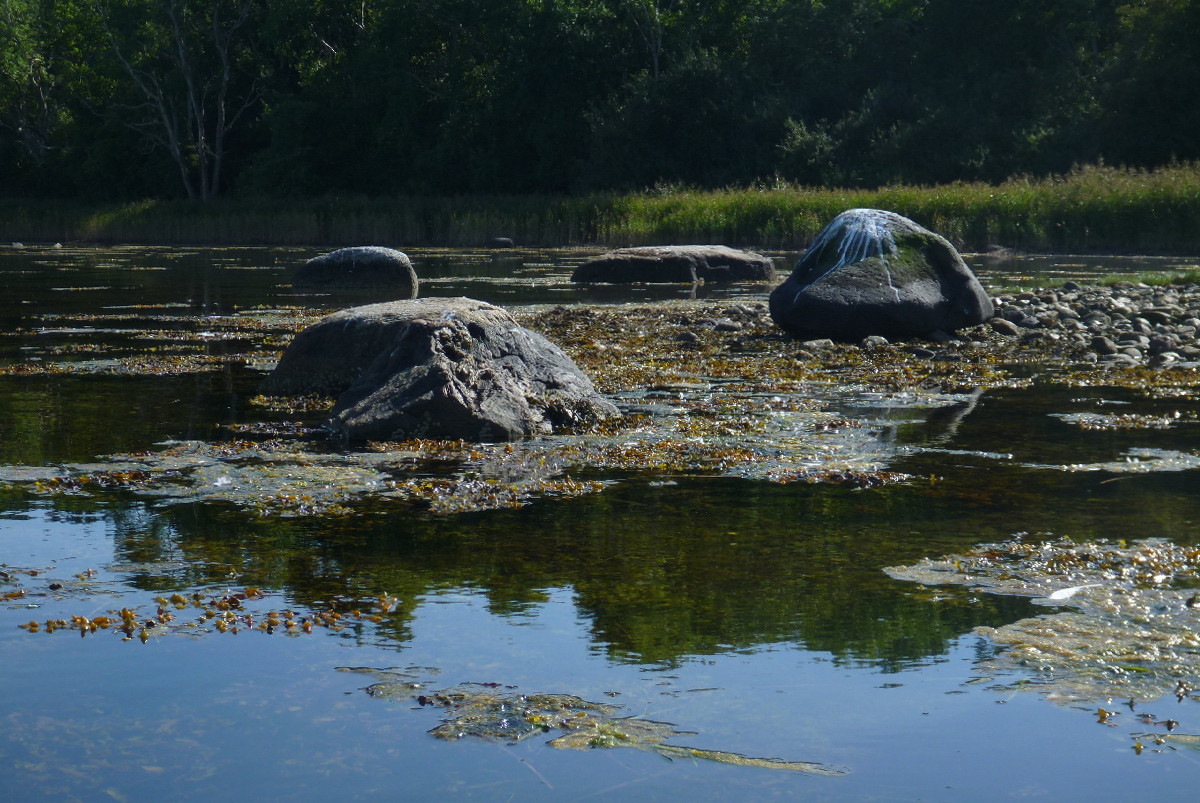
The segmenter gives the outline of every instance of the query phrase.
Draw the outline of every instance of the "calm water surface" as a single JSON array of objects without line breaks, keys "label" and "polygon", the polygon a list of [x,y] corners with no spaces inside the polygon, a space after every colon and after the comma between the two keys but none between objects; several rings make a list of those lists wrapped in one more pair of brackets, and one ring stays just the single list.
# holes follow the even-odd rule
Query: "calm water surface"
[{"label": "calm water surface", "polygon": [[[890,469],[942,480],[865,490],[720,478],[597,473],[613,483],[598,495],[538,501],[519,509],[440,517],[368,504],[351,516],[276,519],[226,504],[163,505],[121,490],[43,496],[24,483],[0,489],[0,594],[25,589],[0,605],[0,800],[310,800],[539,799],[940,801],[1189,799],[1200,780],[1200,753],[1186,749],[1134,752],[1130,734],[1140,727],[1098,722],[1095,704],[1057,705],[1034,694],[1002,691],[975,670],[994,648],[972,630],[1047,612],[1027,601],[950,588],[925,589],[887,578],[882,567],[950,553],[1022,531],[1080,538],[1160,538],[1195,543],[1200,504],[1195,470],[1131,475],[1032,469],[1027,465],[1117,460],[1133,447],[1200,451],[1200,427],[1086,433],[1051,414],[1114,408],[1147,413],[1192,412],[1193,402],[1153,401],[1116,388],[1073,389],[1037,382],[1030,388],[990,392],[952,425],[893,422],[884,428],[903,449]],[[145,349],[143,333],[258,306],[332,309],[371,299],[294,293],[286,277],[315,251],[251,249],[42,249],[0,250],[0,364],[89,359],[88,344]],[[166,439],[228,439],[230,427],[270,419],[248,402],[263,374],[252,366],[170,376],[0,375],[0,465],[40,467],[154,448]],[[538,736],[513,744],[429,736],[445,713],[433,707],[369,696],[370,675],[338,667],[408,667],[433,689],[473,681],[617,704],[624,714],[675,724],[677,745],[848,767],[842,778],[658,756],[630,749],[559,751]],[[154,597],[249,588],[259,588],[273,607],[312,611],[331,601],[389,596],[387,614],[336,631],[221,634],[200,627],[125,642],[112,631],[29,633],[18,624],[136,607],[154,611]],[[583,251],[412,251],[425,296],[467,295],[500,304],[615,303],[689,296],[687,288],[575,288],[567,280]],[[1195,267],[1185,260],[988,258],[974,264],[992,287],[1036,278],[1092,278],[1103,273]],[[1181,732],[1200,733],[1200,706],[1170,698],[1139,708],[1178,720]],[[699,288],[723,296],[761,300],[768,287]],[[214,337],[207,352],[246,347]]]}]

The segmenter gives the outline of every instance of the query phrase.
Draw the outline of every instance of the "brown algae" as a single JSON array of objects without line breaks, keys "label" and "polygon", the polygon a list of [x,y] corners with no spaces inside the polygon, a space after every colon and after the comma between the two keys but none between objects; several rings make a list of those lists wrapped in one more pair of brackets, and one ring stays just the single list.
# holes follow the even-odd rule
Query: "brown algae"
[{"label": "brown algae", "polygon": [[[94,463],[54,466],[37,473],[16,465],[0,469],[0,480],[46,494],[76,494],[116,488],[171,502],[225,501],[268,515],[344,514],[363,498],[389,500],[408,508],[447,513],[521,506],[535,499],[595,493],[627,474],[726,476],[774,482],[831,483],[860,488],[914,480],[888,468],[898,451],[883,435],[885,409],[913,418],[966,405],[988,389],[1026,387],[1034,368],[1051,383],[1132,387],[1150,397],[1191,398],[1200,384],[1200,372],[1183,367],[1089,365],[1079,344],[1043,331],[1010,338],[985,325],[929,344],[835,344],[828,341],[796,342],[774,326],[763,303],[752,298],[741,302],[683,300],[613,306],[531,307],[512,310],[520,322],[560,343],[625,415],[594,430],[501,446],[419,441],[377,444],[349,451],[318,426],[334,401],[327,397],[254,397],[249,404],[267,416],[285,415],[301,421],[233,423],[226,442],[187,441],[167,444],[159,452],[109,456]],[[156,316],[134,311],[98,315],[40,316],[47,343],[0,371],[15,375],[88,373],[163,376],[192,372],[266,370],[294,333],[320,314],[312,309],[253,309],[222,316]],[[1200,464],[1196,455],[1132,450],[1117,462],[1030,467],[1120,472],[1188,469]],[[1193,415],[1116,416],[1068,414],[1065,420],[1087,429],[1159,429],[1192,422]]]},{"label": "brown algae", "polygon": [[985,544],[968,553],[884,569],[890,577],[927,585],[957,584],[991,593],[1032,597],[1037,604],[1068,608],[995,628],[982,626],[975,631],[1005,649],[977,666],[982,674],[1035,672],[1033,680],[1016,683],[1015,688],[1034,689],[1058,701],[1092,701],[1115,697],[1141,701],[1157,699],[1181,687],[1200,686],[1200,609],[1195,588],[1200,588],[1200,549],[1151,540],[1134,544],[1037,540],[1022,536],[997,544]]},{"label": "brown algae", "polygon": [[560,749],[607,749],[623,747],[652,752],[667,758],[705,759],[728,764],[783,770],[830,776],[846,775],[849,770],[820,763],[744,756],[738,753],[667,744],[668,740],[684,735],[695,735],[670,723],[621,715],[622,706],[591,702],[574,695],[555,693],[517,693],[515,687],[492,683],[468,683],[433,691],[420,675],[428,668],[396,670],[375,670],[359,667],[344,667],[340,670],[375,675],[379,680],[364,689],[372,697],[445,709],[446,717],[430,733],[438,738],[455,740],[470,736],[512,744],[530,737],[558,732],[562,734],[548,741],[549,746]]}]

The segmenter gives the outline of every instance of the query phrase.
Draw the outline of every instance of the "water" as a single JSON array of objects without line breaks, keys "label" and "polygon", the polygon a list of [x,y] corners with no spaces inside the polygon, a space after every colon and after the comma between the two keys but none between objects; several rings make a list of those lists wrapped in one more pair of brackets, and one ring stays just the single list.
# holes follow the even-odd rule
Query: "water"
[{"label": "water", "polygon": [[[1156,745],[1139,734],[1167,729],[1134,721],[1142,712],[1179,722],[1174,733],[1200,733],[1200,708],[1191,700],[1053,702],[978,671],[995,647],[972,631],[1056,610],[956,586],[923,587],[890,579],[881,568],[965,550],[1021,531],[1079,538],[1161,538],[1195,544],[1200,505],[1194,470],[1125,474],[1062,471],[1034,466],[1117,460],[1136,447],[1200,452],[1200,427],[1186,421],[1173,429],[1087,432],[1055,415],[1074,412],[1191,413],[1195,403],[1102,386],[1080,388],[1035,381],[1031,387],[988,391],[962,418],[948,422],[904,412],[879,429],[893,450],[889,469],[936,479],[866,489],[640,471],[594,471],[605,490],[576,498],[537,500],[521,508],[437,516],[370,499],[346,514],[283,518],[225,502],[166,504],[132,486],[43,494],[29,482],[12,482],[0,495],[0,690],[0,799],[185,800],[235,796],[274,799],[625,799],[1004,800],[1012,798],[1118,800],[1179,796],[1200,778],[1197,754],[1183,743]],[[260,364],[222,361],[231,355],[272,355],[278,326],[225,338],[221,317],[260,306],[301,316],[361,299],[294,294],[287,273],[312,250],[120,248],[4,250],[0,392],[0,461],[13,476],[187,439],[215,442],[282,417],[253,404]],[[845,777],[813,775],[621,749],[557,750],[546,744],[558,731],[512,744],[433,738],[444,710],[366,694],[374,676],[338,667],[407,668],[432,690],[472,681],[620,705],[623,714],[674,724],[676,745],[849,768]],[[691,288],[575,288],[567,280],[583,252],[440,252],[413,252],[424,295],[468,295],[501,304],[615,303],[690,297]],[[339,628],[218,631],[189,601],[247,591],[258,624],[291,608],[297,620],[333,608],[346,614]],[[1106,271],[1147,271],[1146,261],[1088,259],[1063,268],[1064,260],[987,263],[980,276],[994,286],[1031,273],[1082,280]],[[156,615],[159,596],[175,620],[126,641],[115,630],[31,632],[17,625],[134,609],[140,621]],[[699,289],[731,298],[762,299],[762,286]],[[879,412],[847,404],[841,414],[870,418]],[[161,357],[151,370],[131,359]],[[1098,707],[1123,712],[1101,722]]]}]

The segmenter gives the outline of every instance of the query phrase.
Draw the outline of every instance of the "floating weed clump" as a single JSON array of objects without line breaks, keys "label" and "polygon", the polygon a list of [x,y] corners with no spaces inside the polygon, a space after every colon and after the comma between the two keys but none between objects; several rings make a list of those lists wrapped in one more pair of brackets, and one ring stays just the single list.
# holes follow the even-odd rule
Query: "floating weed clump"
[{"label": "floating weed clump", "polygon": [[1059,371],[1042,377],[1047,381],[1055,384],[1081,388],[1096,387],[1113,387],[1136,391],[1150,399],[1196,400],[1200,398],[1200,372],[1190,365],[1171,366],[1157,369],[1143,366],[1129,367],[1098,367],[1085,363],[1072,363],[1061,367]]},{"label": "floating weed clump", "polygon": [[[82,638],[108,631],[127,642],[135,640],[145,643],[152,638],[178,634],[193,636],[215,633],[236,635],[246,631],[264,634],[304,635],[322,631],[337,632],[350,628],[357,631],[367,624],[380,624],[396,612],[398,600],[386,593],[370,598],[333,600],[323,607],[304,608],[293,604],[280,605],[278,599],[258,588],[248,587],[243,589],[224,589],[160,595],[145,603],[112,608],[100,613],[56,615],[19,624],[19,628],[29,633],[77,632]],[[98,585],[98,573],[92,569],[76,576],[76,582],[69,585],[60,581],[51,581],[39,589],[20,586],[19,576],[39,577],[39,570],[5,567],[2,582],[19,586],[2,594],[0,602],[27,605],[43,605],[52,599],[60,606],[77,598],[87,599],[105,590]],[[126,567],[120,571],[132,571],[135,567]]]},{"label": "floating weed clump", "polygon": [[233,435],[243,438],[258,438],[269,439],[314,437],[321,434],[321,430],[311,426],[306,425],[302,422],[250,422],[224,425],[223,429]]},{"label": "floating weed clump", "polygon": [[18,329],[13,334],[36,337],[21,361],[0,365],[0,375],[27,376],[64,374],[134,376],[165,376],[216,371],[231,365],[262,366],[262,348],[281,348],[288,343],[296,330],[319,314],[314,311],[293,309],[257,310],[231,315],[152,315],[130,312],[95,314],[47,314],[34,317],[31,322],[38,325]]},{"label": "floating weed clump", "polygon": [[968,553],[884,570],[893,578],[929,585],[956,584],[992,593],[1031,596],[1039,604],[1074,608],[1027,619],[997,628],[981,627],[975,631],[1006,648],[977,667],[981,673],[1034,671],[1034,680],[1017,682],[1013,687],[1035,689],[1058,701],[1090,701],[1116,697],[1139,701],[1154,700],[1180,688],[1200,687],[1200,609],[1195,589],[1200,588],[1200,547],[1185,547],[1153,540],[1130,545],[1120,542],[1028,541],[1019,537],[1002,543],[983,545]]},{"label": "floating weed clump", "polygon": [[1195,423],[1197,419],[1194,413],[1183,414],[1177,411],[1172,413],[1159,416],[1133,413],[1119,414],[1076,413],[1064,414],[1052,414],[1055,417],[1089,431],[1106,431],[1126,429],[1170,429],[1181,423]]},{"label": "floating weed clump", "polygon": [[516,687],[493,683],[467,683],[433,691],[423,676],[430,671],[426,668],[410,668],[403,670],[377,670],[360,667],[343,667],[339,670],[373,675],[378,680],[364,689],[370,697],[398,702],[416,702],[419,706],[443,709],[446,714],[441,724],[429,731],[435,737],[451,740],[473,737],[512,744],[533,736],[562,733],[547,743],[557,749],[608,749],[622,747],[652,752],[667,758],[704,759],[729,764],[834,776],[847,775],[846,769],[815,762],[750,757],[737,753],[668,744],[668,740],[696,733],[679,729],[671,723],[620,715],[622,706],[591,702],[574,695],[554,693],[517,693]]},{"label": "floating weed clump", "polygon": [[300,396],[285,397],[281,396],[267,396],[259,394],[248,401],[251,405],[273,413],[296,414],[331,412],[336,402],[336,398],[319,394],[311,394]]},{"label": "floating weed clump", "polygon": [[1073,464],[1051,465],[1029,463],[1026,467],[1038,469],[1052,469],[1071,472],[1106,472],[1116,474],[1141,474],[1168,471],[1172,472],[1200,468],[1200,455],[1169,450],[1145,448],[1131,448],[1125,452],[1124,458],[1120,460]]},{"label": "floating weed clump", "polygon": [[1005,346],[1005,341],[982,327],[961,340],[944,344],[927,356],[892,345],[868,348],[825,341],[798,342],[782,333],[772,322],[763,303],[668,301],[650,305],[567,307],[515,311],[523,323],[560,343],[606,393],[670,393],[675,390],[710,390],[717,399],[744,394],[784,394],[804,391],[819,407],[822,389],[839,392],[852,387],[883,391],[920,390],[932,393],[959,393],[978,387],[999,387],[1014,381],[1010,373],[1002,367],[992,346]]}]

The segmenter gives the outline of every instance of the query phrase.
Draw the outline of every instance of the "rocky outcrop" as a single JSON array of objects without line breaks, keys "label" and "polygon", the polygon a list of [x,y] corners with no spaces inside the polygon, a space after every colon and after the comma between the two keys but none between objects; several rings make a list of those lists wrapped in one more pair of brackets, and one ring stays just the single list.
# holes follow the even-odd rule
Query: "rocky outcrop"
[{"label": "rocky outcrop", "polygon": [[542,336],[520,326],[506,311],[486,303],[465,298],[447,299],[437,298],[376,304],[344,310],[327,317],[297,335],[262,388],[267,394],[341,393],[328,424],[353,441],[419,438],[506,441],[547,434],[564,427],[588,425],[618,414],[616,407],[596,393],[591,381],[560,348]]},{"label": "rocky outcrop", "polygon": [[681,283],[742,281],[746,282],[769,281],[775,278],[774,264],[770,258],[756,253],[719,246],[693,245],[627,248],[616,250],[583,262],[572,275],[572,281],[582,283]]},{"label": "rocky outcrop", "polygon": [[776,324],[801,338],[827,337],[843,341],[858,341],[873,335],[897,340],[936,332],[948,332],[982,323],[993,317],[993,305],[983,287],[948,240],[891,211],[855,209],[840,214],[818,235],[789,278],[770,294],[770,312]]},{"label": "rocky outcrop", "polygon": [[385,290],[393,297],[404,299],[416,298],[418,294],[418,278],[408,256],[401,251],[377,246],[360,246],[339,249],[312,259],[297,269],[292,280],[293,286],[302,289],[374,289]]}]

